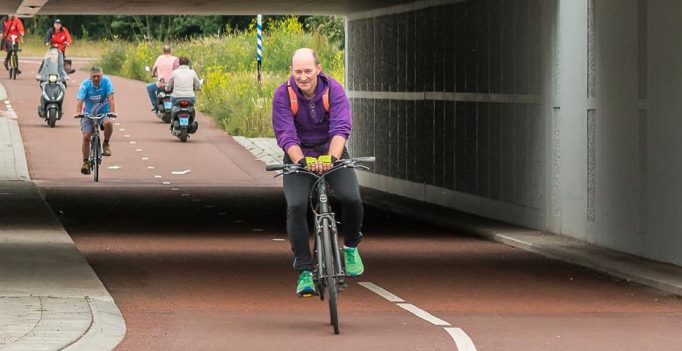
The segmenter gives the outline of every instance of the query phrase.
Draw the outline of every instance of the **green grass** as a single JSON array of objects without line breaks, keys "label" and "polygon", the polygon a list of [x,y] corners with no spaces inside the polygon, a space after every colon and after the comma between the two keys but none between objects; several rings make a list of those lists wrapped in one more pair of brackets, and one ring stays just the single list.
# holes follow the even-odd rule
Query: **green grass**
[{"label": "green grass", "polygon": [[[179,56],[187,56],[200,77],[206,79],[206,83],[197,98],[197,107],[215,120],[217,124],[233,135],[241,135],[249,137],[273,136],[271,120],[272,95],[277,86],[286,81],[289,75],[290,55],[296,49],[302,47],[311,47],[317,51],[325,72],[343,84],[345,67],[343,52],[318,33],[306,33],[295,19],[288,19],[283,21],[269,24],[270,29],[264,32],[263,70],[262,85],[258,86],[257,79],[255,54],[256,48],[256,35],[254,30],[221,36],[208,37],[173,43],[174,55]],[[99,61],[106,73],[144,81],[150,81],[149,74],[143,69],[147,65],[151,66],[161,51],[163,43],[157,42],[128,43],[124,42],[107,42],[108,48]]]},{"label": "green grass", "polygon": [[[74,57],[100,58],[104,53],[108,51],[112,44],[110,41],[95,41],[74,39],[73,44],[66,49],[67,58]],[[43,37],[33,36],[28,36],[24,38],[24,42],[21,46],[22,51],[20,55],[26,57],[33,56],[43,57],[48,49],[43,42]]]}]

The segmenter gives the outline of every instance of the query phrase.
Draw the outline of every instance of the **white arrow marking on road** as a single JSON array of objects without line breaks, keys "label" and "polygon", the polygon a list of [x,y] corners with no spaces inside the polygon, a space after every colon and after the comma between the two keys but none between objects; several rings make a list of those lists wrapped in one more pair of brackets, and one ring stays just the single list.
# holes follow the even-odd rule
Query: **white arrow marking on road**
[{"label": "white arrow marking on road", "polygon": [[172,171],[171,174],[176,175],[185,175],[189,173],[191,173],[191,169],[187,169],[183,171]]},{"label": "white arrow marking on road", "polygon": [[117,170],[117,169],[121,169],[121,167],[117,165],[113,165],[115,166],[109,166],[108,169]]}]

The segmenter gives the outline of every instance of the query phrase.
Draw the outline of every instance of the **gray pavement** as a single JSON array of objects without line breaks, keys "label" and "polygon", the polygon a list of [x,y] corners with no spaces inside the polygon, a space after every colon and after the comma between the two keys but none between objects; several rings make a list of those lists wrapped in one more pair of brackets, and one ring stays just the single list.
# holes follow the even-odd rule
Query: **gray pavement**
[{"label": "gray pavement", "polygon": [[[405,216],[438,224],[447,227],[471,233],[493,241],[529,251],[551,258],[571,263],[598,271],[629,281],[653,287],[682,297],[682,267],[650,260],[582,242],[566,236],[553,234],[521,227],[465,213],[451,209],[378,191],[363,189],[363,203],[377,207],[386,208]],[[281,162],[283,151],[277,146],[275,138],[252,138],[234,137],[238,142],[243,145],[259,159],[266,163]]]},{"label": "gray pavement", "polygon": [[29,177],[27,164],[18,123],[4,88],[0,84],[0,137],[3,141],[0,145],[0,245],[0,350],[112,350],[125,336],[125,324],[118,308],[112,298],[74,244]]}]

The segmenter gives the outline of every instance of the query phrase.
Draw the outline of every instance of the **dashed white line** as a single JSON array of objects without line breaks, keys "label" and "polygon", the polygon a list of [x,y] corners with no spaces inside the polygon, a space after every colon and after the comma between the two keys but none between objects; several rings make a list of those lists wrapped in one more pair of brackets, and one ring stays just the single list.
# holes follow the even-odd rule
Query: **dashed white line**
[{"label": "dashed white line", "polygon": [[127,134],[125,135],[124,136],[124,137],[129,138],[132,136],[128,134]]},{"label": "dashed white line", "polygon": [[165,181],[161,183],[164,185],[170,185],[171,183],[172,182]]},{"label": "dashed white line", "polygon": [[444,327],[444,330],[451,336],[457,347],[458,351],[476,351],[476,348],[471,338],[460,328],[452,327],[450,323],[441,319],[418,307],[412,304],[403,302],[404,300],[390,292],[370,282],[359,282],[358,284],[383,297],[388,301],[395,302],[398,306],[420,318],[431,323],[431,324]]},{"label": "dashed white line", "polygon": [[476,348],[472,340],[462,329],[454,327],[448,327],[444,328],[453,339],[459,351],[476,351]]},{"label": "dashed white line", "polygon": [[147,169],[153,170],[156,168],[153,166],[148,166]]},{"label": "dashed white line", "polygon": [[148,158],[150,157],[143,157],[141,159],[145,161],[150,159]]},{"label": "dashed white line", "polygon": [[404,300],[399,297],[380,287],[370,282],[359,282],[358,284],[370,290],[383,297],[387,300],[391,302],[404,302]]},{"label": "dashed white line", "polygon": [[179,171],[172,171],[171,174],[176,175],[185,175],[189,173],[191,173],[191,169],[185,169],[187,170]]},{"label": "dashed white line", "polygon": [[135,143],[137,142],[133,141],[128,142],[132,145],[137,144]]},{"label": "dashed white line", "polygon": [[154,175],[154,178],[158,178],[156,179],[161,178],[163,177],[160,175]]},{"label": "dashed white line", "polygon": [[450,323],[438,318],[414,305],[409,303],[398,303],[397,305],[402,308],[410,312],[416,316],[437,326],[450,326]]}]

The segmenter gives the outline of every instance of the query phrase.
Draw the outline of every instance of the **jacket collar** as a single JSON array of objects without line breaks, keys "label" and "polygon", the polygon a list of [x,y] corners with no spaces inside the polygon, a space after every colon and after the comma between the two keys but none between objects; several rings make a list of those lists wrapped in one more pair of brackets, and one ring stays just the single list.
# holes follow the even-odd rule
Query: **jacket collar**
[{"label": "jacket collar", "polygon": [[[312,98],[312,101],[317,101],[321,99],[324,91],[330,84],[329,78],[323,73],[318,74],[318,80],[316,88],[315,96]],[[290,78],[290,83],[298,97],[308,100],[311,100],[305,97],[296,84],[295,80],[292,75]]]}]

